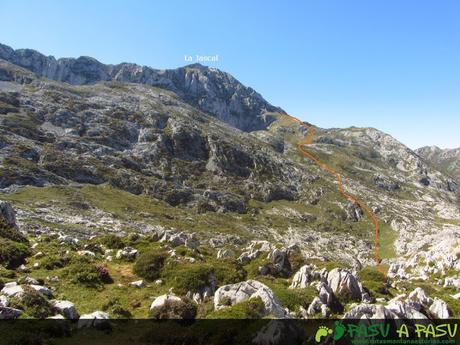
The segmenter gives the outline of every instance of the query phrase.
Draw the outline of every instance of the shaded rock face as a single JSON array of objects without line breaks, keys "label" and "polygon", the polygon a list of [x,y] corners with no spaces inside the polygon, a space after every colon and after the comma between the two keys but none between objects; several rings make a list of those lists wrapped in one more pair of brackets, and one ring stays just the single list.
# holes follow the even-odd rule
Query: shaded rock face
[{"label": "shaded rock face", "polygon": [[271,275],[274,275],[289,276],[291,272],[291,264],[290,264],[287,250],[284,248],[282,249],[274,249],[268,256],[268,258],[273,266],[274,274]]},{"label": "shaded rock face", "polygon": [[293,278],[291,283],[290,288],[294,289],[295,288],[305,288],[309,286],[312,281],[316,278],[313,272],[312,273],[312,268],[308,265],[303,265],[295,274]]},{"label": "shaded rock face", "polygon": [[29,49],[22,49],[14,50],[7,46],[0,44],[0,58],[31,71],[39,76],[58,81],[76,85],[93,84],[102,81],[117,81],[144,84],[164,88],[175,92],[179,95],[188,103],[239,129],[246,131],[265,129],[274,119],[267,112],[278,112],[282,110],[269,104],[262,96],[252,89],[244,86],[230,75],[213,68],[208,68],[198,64],[172,70],[158,70],[147,67],[124,63],[117,65],[105,65],[90,57],[68,58],[56,59],[51,56],[46,56],[36,51]]},{"label": "shaded rock face", "polygon": [[399,183],[393,181],[389,178],[381,174],[378,174],[373,177],[374,184],[378,187],[384,189],[388,191],[393,191],[398,190],[401,188]]},{"label": "shaded rock face", "polygon": [[362,298],[361,291],[358,281],[354,275],[350,271],[343,269],[337,268],[330,271],[327,278],[327,282],[329,286],[336,295],[344,295],[356,301],[361,301]]},{"label": "shaded rock face", "polygon": [[76,309],[74,304],[72,302],[63,300],[53,300],[52,303],[55,310],[66,318],[68,319],[75,320],[79,319],[79,315]]},{"label": "shaded rock face", "polygon": [[4,223],[3,224],[11,228],[17,228],[15,213],[15,212],[10,203],[6,202],[0,200],[0,224]]},{"label": "shaded rock face", "polygon": [[0,320],[4,320],[15,319],[22,315],[22,311],[14,308],[0,306]]}]

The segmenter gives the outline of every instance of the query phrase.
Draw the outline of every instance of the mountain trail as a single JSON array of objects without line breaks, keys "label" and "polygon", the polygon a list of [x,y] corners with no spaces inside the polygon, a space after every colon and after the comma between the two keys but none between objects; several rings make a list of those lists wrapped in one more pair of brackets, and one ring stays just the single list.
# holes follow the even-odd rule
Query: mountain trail
[{"label": "mountain trail", "polygon": [[328,165],[322,162],[312,154],[305,150],[304,146],[311,144],[314,134],[314,128],[310,125],[308,125],[297,118],[287,114],[283,114],[292,120],[298,123],[306,129],[307,129],[307,134],[304,139],[297,143],[297,147],[301,154],[305,156],[311,160],[322,169],[328,172],[336,178],[339,192],[343,197],[359,206],[367,215],[374,225],[375,230],[374,243],[374,259],[379,270],[383,272],[384,270],[380,263],[381,263],[381,259],[379,255],[379,220],[377,217],[367,204],[356,197],[344,191],[342,177],[337,171]]}]

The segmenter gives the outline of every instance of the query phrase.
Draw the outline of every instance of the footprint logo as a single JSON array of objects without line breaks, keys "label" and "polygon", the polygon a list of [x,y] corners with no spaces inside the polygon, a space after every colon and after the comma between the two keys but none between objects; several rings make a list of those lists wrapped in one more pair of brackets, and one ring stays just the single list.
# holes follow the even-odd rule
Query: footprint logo
[{"label": "footprint logo", "polygon": [[341,339],[344,335],[346,331],[346,327],[339,321],[336,321],[335,323],[335,327],[333,339],[334,340],[336,341]]},{"label": "footprint logo", "polygon": [[315,341],[319,343],[323,337],[325,337],[333,333],[333,330],[325,326],[319,326],[319,327],[316,333],[315,337]]}]

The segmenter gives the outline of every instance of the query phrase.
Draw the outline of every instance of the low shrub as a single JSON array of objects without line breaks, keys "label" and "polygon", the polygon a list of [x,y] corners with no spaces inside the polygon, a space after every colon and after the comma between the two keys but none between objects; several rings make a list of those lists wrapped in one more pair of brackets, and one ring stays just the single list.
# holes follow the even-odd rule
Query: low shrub
[{"label": "low shrub", "polygon": [[166,280],[174,289],[177,294],[184,295],[189,291],[196,292],[210,285],[215,278],[214,273],[214,268],[207,264],[201,264],[190,264],[172,265],[166,268],[162,275]]},{"label": "low shrub", "polygon": [[45,318],[53,315],[53,308],[49,301],[40,293],[34,289],[27,286],[23,286],[24,291],[19,297],[15,297],[11,299],[10,304],[11,307],[23,310],[26,315],[36,318]]},{"label": "low shrub", "polygon": [[4,238],[0,238],[0,264],[4,265],[7,268],[15,268],[19,266],[25,262],[25,258],[30,255],[30,250],[27,244],[12,241]]},{"label": "low shrub", "polygon": [[154,319],[194,319],[197,313],[197,305],[189,299],[185,299],[181,301],[166,301],[162,306],[151,309],[149,313],[150,317]]},{"label": "low shrub", "polygon": [[164,251],[150,251],[142,254],[138,257],[134,265],[133,269],[136,274],[141,277],[149,281],[159,278],[161,269],[163,268],[167,255]]},{"label": "low shrub", "polygon": [[222,260],[214,266],[214,273],[217,280],[218,286],[237,283],[246,280],[247,273],[244,269],[241,264],[236,261],[228,261]]},{"label": "low shrub", "polygon": [[101,272],[100,268],[89,260],[83,257],[74,260],[72,264],[68,266],[66,270],[66,274],[70,279],[73,283],[80,284],[90,287],[97,287],[104,283],[104,277],[106,273]]},{"label": "low shrub", "polygon": [[69,262],[69,258],[65,257],[61,257],[56,255],[48,255],[41,259],[40,263],[41,267],[42,267],[48,270],[52,270],[65,267]]},{"label": "low shrub", "polygon": [[122,238],[113,234],[109,234],[102,236],[99,241],[102,244],[111,249],[121,249],[125,247],[126,246]]},{"label": "low shrub", "polygon": [[288,308],[289,310],[294,311],[298,310],[300,306],[301,306],[307,309],[312,300],[317,296],[317,292],[315,288],[311,287],[299,289],[289,289],[287,285],[275,281],[275,282],[267,284],[272,290],[279,300],[283,306]]},{"label": "low shrub", "polygon": [[195,253],[191,250],[185,246],[183,245],[182,245],[175,248],[176,253],[181,256],[185,256],[194,257],[195,255]]},{"label": "low shrub", "polygon": [[223,309],[213,311],[207,315],[207,319],[259,319],[265,316],[265,305],[260,297],[256,297],[229,307],[221,308]]},{"label": "low shrub", "polygon": [[0,219],[0,238],[8,239],[16,242],[27,243],[28,241],[25,236],[21,234],[18,230],[7,225],[5,221],[1,218]]},{"label": "low shrub", "polygon": [[103,283],[113,283],[113,280],[110,275],[107,267],[103,265],[99,264],[95,266],[98,273],[98,275],[100,279]]}]

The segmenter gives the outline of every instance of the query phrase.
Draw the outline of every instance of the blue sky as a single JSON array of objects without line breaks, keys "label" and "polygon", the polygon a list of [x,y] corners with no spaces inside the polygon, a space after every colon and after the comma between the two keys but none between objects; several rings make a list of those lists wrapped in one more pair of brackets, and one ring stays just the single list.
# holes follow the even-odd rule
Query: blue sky
[{"label": "blue sky", "polygon": [[92,56],[105,63],[134,62],[158,68],[174,68],[185,64],[184,55],[219,55],[219,62],[210,64],[232,74],[243,83],[254,88],[273,104],[280,106],[293,115],[323,127],[369,126],[384,130],[413,149],[426,144],[452,148],[460,145],[460,0],[370,0],[238,1],[133,1],[0,1],[0,42],[16,48],[34,48],[48,55],[63,57]]}]

